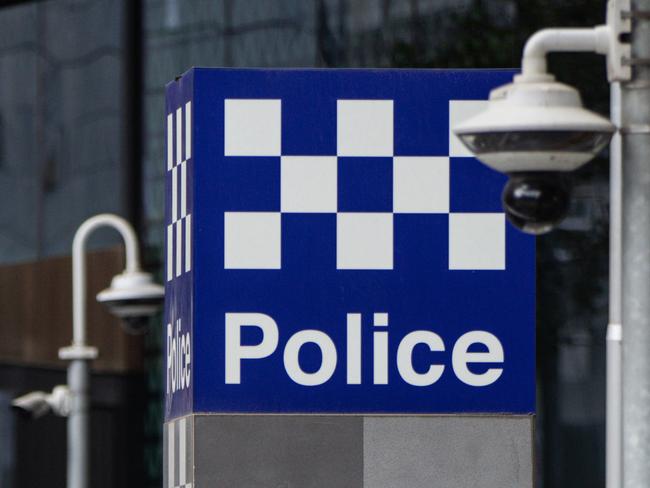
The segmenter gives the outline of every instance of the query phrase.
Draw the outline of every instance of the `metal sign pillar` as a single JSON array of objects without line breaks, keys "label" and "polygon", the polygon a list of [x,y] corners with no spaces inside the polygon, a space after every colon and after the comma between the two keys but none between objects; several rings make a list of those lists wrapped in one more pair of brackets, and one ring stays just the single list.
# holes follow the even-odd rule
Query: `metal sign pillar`
[{"label": "metal sign pillar", "polygon": [[532,487],[535,398],[535,240],[508,226],[499,201],[504,177],[474,160],[449,129],[482,108],[491,89],[512,79],[513,71],[359,70],[265,70],[193,69],[167,86],[166,158],[165,487],[294,486],[315,487]]}]

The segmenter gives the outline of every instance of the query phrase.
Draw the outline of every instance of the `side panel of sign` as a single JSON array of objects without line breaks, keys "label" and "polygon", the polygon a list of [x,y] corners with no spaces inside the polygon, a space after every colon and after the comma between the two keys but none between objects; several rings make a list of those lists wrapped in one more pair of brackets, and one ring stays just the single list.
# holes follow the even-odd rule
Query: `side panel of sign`
[{"label": "side panel of sign", "polygon": [[165,301],[163,339],[164,346],[165,418],[170,419],[191,412],[192,408],[193,367],[192,363],[193,285],[193,173],[193,103],[192,98],[193,80],[191,72],[180,79],[167,85],[166,98],[165,138],[166,144],[165,155]]}]

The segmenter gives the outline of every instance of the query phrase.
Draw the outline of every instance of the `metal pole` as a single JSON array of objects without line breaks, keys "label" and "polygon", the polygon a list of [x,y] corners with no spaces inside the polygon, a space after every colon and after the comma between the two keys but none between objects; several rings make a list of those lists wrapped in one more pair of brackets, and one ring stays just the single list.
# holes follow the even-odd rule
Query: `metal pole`
[{"label": "metal pole", "polygon": [[[610,231],[609,270],[609,321],[607,329],[606,352],[607,373],[606,424],[606,488],[622,488],[622,315],[621,304],[622,294],[621,280],[622,254],[621,243],[622,169],[621,135],[617,132],[610,143],[610,216],[609,221]],[[611,120],[619,128],[621,121],[620,99],[621,95],[620,84],[615,82],[611,84]]]},{"label": "metal pole", "polygon": [[70,361],[68,368],[68,385],[71,397],[71,409],[68,416],[67,433],[68,438],[67,451],[67,488],[88,488],[89,458],[89,361],[97,357],[97,349],[86,344],[86,280],[85,249],[87,240],[93,231],[100,227],[112,227],[120,233],[125,243],[126,253],[126,271],[134,272],[140,269],[137,239],[134,230],[128,222],[119,216],[108,214],[100,214],[86,220],[76,231],[73,241],[73,337],[71,346],[59,349],[59,357]]},{"label": "metal pole", "polygon": [[632,80],[622,85],[622,100],[623,193],[623,321],[625,332],[623,340],[624,478],[624,488],[645,488],[650,485],[650,64],[650,0],[632,0],[633,27],[631,36],[633,72]]},{"label": "metal pole", "polygon": [[84,359],[75,359],[70,362],[68,369],[68,385],[71,397],[71,408],[68,416],[67,431],[68,435],[67,458],[68,488],[85,488],[89,485],[88,481],[89,463],[89,361]]}]

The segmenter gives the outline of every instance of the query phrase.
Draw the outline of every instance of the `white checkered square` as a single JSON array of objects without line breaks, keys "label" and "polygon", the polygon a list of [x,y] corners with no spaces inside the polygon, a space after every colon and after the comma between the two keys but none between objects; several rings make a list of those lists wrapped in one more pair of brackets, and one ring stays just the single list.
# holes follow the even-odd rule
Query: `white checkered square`
[{"label": "white checkered square", "polygon": [[172,208],[171,213],[172,217],[171,218],[174,223],[178,220],[178,202],[179,198],[178,177],[178,173],[177,168],[178,167],[174,166],[171,171],[172,190],[171,191],[171,204]]},{"label": "white checkered square", "polygon": [[281,269],[281,214],[277,212],[226,212],[224,218],[224,234],[225,238],[224,255],[224,265],[226,269]]},{"label": "white checkered square", "polygon": [[506,233],[505,224],[505,215],[501,213],[451,213],[449,217],[449,270],[504,270],[506,266],[505,252],[506,248],[505,237]]},{"label": "white checkered square", "polygon": [[337,209],[337,158],[329,156],[283,156],[281,160],[281,212],[316,213],[335,213]]},{"label": "white checkered square", "polygon": [[191,129],[192,125],[192,102],[190,101],[185,104],[185,160],[191,159],[192,155],[192,133]]},{"label": "white checkered square", "polygon": [[166,265],[168,282],[191,270],[191,215],[189,211],[188,192],[188,167],[191,161],[192,147],[192,109],[191,102],[188,102],[167,115],[167,169],[170,181],[170,220],[167,224],[166,242],[167,252],[167,258]]},{"label": "white checkered square", "polygon": [[488,100],[451,100],[449,103],[449,155],[452,157],[473,157],[472,153],[465,147],[457,136],[453,132],[453,128],[457,125],[471,118],[479,113],[486,108]]},{"label": "white checkered square", "polygon": [[338,213],[337,218],[337,269],[360,270],[387,270],[393,268],[393,213]]},{"label": "white checkered square", "polygon": [[176,111],[176,158],[175,163],[180,164],[183,159],[182,155],[183,135],[182,126],[183,128],[183,115],[182,117],[183,108],[179,107]]},{"label": "white checkered square", "polygon": [[337,156],[375,157],[393,156],[393,100],[337,100]]},{"label": "white checkered square", "polygon": [[449,190],[450,186],[449,163],[449,158],[443,157],[395,157],[393,164],[393,212],[398,213],[449,213]]},{"label": "white checkered square", "polygon": [[224,141],[225,156],[281,156],[281,100],[269,99],[225,99]]},{"label": "white checkered square", "polygon": [[173,125],[174,127],[173,118],[173,114],[167,114],[167,132],[166,136],[167,152],[167,171],[170,171],[173,167],[174,163],[173,150]]}]

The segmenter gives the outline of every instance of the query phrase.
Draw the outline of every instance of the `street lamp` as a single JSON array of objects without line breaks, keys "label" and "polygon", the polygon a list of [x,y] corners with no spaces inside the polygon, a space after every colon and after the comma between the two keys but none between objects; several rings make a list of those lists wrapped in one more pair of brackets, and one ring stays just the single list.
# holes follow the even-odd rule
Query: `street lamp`
[{"label": "street lamp", "polygon": [[[620,133],[626,134],[650,132],[650,125],[624,127],[621,118],[621,92],[619,83],[632,81],[632,45],[637,51],[649,41],[647,33],[632,37],[632,44],[623,42],[623,38],[632,32],[632,18],[648,20],[647,0],[637,0],[633,10],[630,0],[609,0],[607,8],[607,24],[593,28],[573,29],[544,29],[533,35],[526,43],[522,60],[522,71],[511,84],[493,90],[486,110],[453,128],[457,136],[478,159],[488,166],[511,176],[502,194],[502,203],[510,222],[523,231],[532,234],[541,234],[549,231],[565,217],[568,206],[568,193],[562,175],[588,163],[613,138],[611,147],[610,212],[610,305],[607,333],[607,418],[606,467],[608,488],[621,488],[623,481],[623,443],[622,266],[623,261],[622,234],[625,229],[622,224],[622,150]],[[609,80],[611,84],[612,122],[583,108],[578,90],[559,83],[547,71],[546,55],[551,52],[591,52],[606,55]],[[625,293],[636,309],[645,309],[649,298],[641,293],[648,288],[646,266],[630,252],[630,264],[644,270],[629,281],[637,285]],[[638,480],[646,468],[642,468],[644,453],[630,463]],[[639,155],[649,157],[648,148],[637,144],[628,163],[635,163]],[[626,199],[635,201],[636,215],[642,214],[645,209],[639,206],[639,196],[626,189]],[[646,239],[645,221],[635,233]],[[648,79],[634,89],[648,91]],[[644,323],[630,323],[625,325],[646,328]],[[647,409],[640,408],[637,417],[643,417]]]},{"label": "street lamp", "polygon": [[165,289],[154,282],[151,274],[141,271],[137,238],[132,226],[121,217],[110,214],[100,214],[87,219],[76,231],[73,242],[72,270],[73,278],[73,337],[71,345],[59,349],[59,358],[68,361],[67,385],[57,385],[51,394],[34,392],[14,400],[13,406],[36,416],[42,415],[50,410],[68,419],[67,488],[87,488],[89,467],[89,362],[97,358],[98,349],[86,343],[86,272],[85,253],[86,243],[90,235],[99,227],[111,227],[120,233],[125,243],[126,263],[124,271],[112,279],[111,286],[97,295],[97,300],[107,305],[110,311],[121,319],[127,332],[143,332],[148,318],[161,307]]}]

